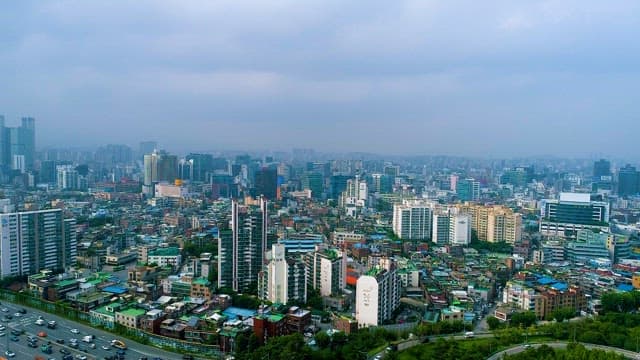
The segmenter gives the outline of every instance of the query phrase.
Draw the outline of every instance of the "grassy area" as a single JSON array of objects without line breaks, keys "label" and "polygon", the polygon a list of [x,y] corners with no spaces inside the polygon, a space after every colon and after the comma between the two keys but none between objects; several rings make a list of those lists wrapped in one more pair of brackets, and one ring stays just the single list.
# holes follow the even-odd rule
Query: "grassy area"
[{"label": "grassy area", "polygon": [[369,357],[374,356],[380,352],[382,352],[390,344],[386,343],[369,351],[368,354]]},{"label": "grassy area", "polygon": [[[485,359],[495,353],[511,347],[515,345],[524,343],[524,337],[503,337],[501,338],[479,338],[459,340],[447,339],[442,338],[437,340],[416,346],[399,353],[397,359],[404,360],[429,359],[449,360],[476,360]],[[552,337],[544,335],[539,336],[530,336],[527,343],[543,343],[555,340]]]}]

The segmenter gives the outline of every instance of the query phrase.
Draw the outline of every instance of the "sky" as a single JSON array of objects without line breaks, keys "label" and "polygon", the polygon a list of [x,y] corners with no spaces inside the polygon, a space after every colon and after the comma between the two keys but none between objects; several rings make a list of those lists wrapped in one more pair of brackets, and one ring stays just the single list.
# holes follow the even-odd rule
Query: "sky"
[{"label": "sky", "polygon": [[637,157],[640,126],[640,40],[640,2],[619,0],[503,1],[484,0],[352,1],[311,0],[227,1],[148,0],[124,1],[42,1],[10,1],[0,5],[0,112],[8,125],[15,125],[23,115],[37,118],[37,147],[98,146],[113,142],[136,146],[140,140],[156,140],[166,149],[180,151],[248,150],[306,148],[330,152],[364,152],[421,155],[462,155],[505,157],[536,155]]}]

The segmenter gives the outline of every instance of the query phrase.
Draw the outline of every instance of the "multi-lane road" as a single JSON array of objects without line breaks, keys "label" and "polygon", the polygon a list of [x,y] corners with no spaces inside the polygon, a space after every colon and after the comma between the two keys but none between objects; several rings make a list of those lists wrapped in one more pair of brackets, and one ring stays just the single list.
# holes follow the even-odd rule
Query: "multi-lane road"
[{"label": "multi-lane road", "polygon": [[[46,359],[62,359],[64,354],[60,352],[62,348],[73,355],[75,360],[77,356],[85,356],[91,360],[101,360],[106,357],[115,355],[117,349],[111,346],[111,340],[116,339],[124,341],[127,346],[125,360],[145,358],[150,359],[177,360],[182,359],[181,355],[167,352],[148,346],[137,343],[127,339],[119,338],[113,334],[62,318],[58,316],[27,307],[3,301],[0,305],[0,325],[6,327],[4,336],[0,338],[0,356],[8,357],[4,354],[8,349],[16,354],[14,359],[33,359],[38,355]],[[39,338],[37,348],[28,347],[27,335],[37,336],[40,331],[46,332],[46,338]],[[47,343],[49,340],[53,350],[52,354],[44,354],[40,349],[40,345]],[[91,348],[89,343],[82,341],[85,335],[94,335],[95,350]],[[12,341],[11,329],[24,331],[23,335],[18,336],[19,341]],[[56,321],[57,325],[55,329],[47,329],[46,322],[51,320]],[[69,346],[71,338],[78,340],[79,348],[75,349]],[[45,325],[37,325],[36,321],[40,316],[45,320]],[[26,314],[15,315],[23,308],[27,310]],[[4,315],[12,315],[12,319],[6,320]],[[64,344],[57,343],[60,339],[64,340]],[[71,329],[76,329],[79,333],[73,333]],[[79,351],[83,348],[87,351]],[[6,308],[6,312],[1,311]]]}]

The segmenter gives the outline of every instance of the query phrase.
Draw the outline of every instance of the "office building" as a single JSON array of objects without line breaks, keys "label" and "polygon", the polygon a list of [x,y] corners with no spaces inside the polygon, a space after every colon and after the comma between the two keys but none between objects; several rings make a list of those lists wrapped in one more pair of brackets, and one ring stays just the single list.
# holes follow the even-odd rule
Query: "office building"
[{"label": "office building", "polygon": [[20,127],[5,127],[4,117],[0,115],[0,165],[8,169],[21,170],[31,170],[34,168],[35,153],[35,119],[31,117],[22,117]]},{"label": "office building", "polygon": [[540,232],[544,235],[551,236],[557,236],[571,238],[575,238],[577,230],[586,229],[591,229],[596,231],[605,232],[609,232],[609,205],[604,202],[591,201],[590,194],[574,193],[561,193],[559,199],[553,200],[544,200],[541,210]]},{"label": "office building", "polygon": [[604,159],[600,159],[600,160],[594,162],[593,169],[593,177],[595,178],[599,178],[603,176],[611,176],[611,165],[609,161]]},{"label": "office building", "polygon": [[317,246],[321,245],[325,242],[325,238],[323,234],[309,233],[288,233],[282,238],[278,240],[278,243],[284,245],[287,255],[294,254],[302,254],[311,252],[315,251]]},{"label": "office building", "polygon": [[259,293],[261,298],[275,303],[284,304],[294,301],[305,303],[307,299],[307,284],[306,267],[300,256],[288,256],[286,252],[284,244],[273,244],[271,251],[266,252],[265,258],[267,262],[260,276]]},{"label": "office building", "polygon": [[375,267],[371,269],[365,274],[359,277],[356,283],[356,300],[355,317],[359,327],[377,326],[382,325],[384,321],[391,319],[393,312],[399,307],[400,301],[400,281],[395,264],[388,264],[388,267]]},{"label": "office building", "polygon": [[279,199],[279,194],[277,174],[277,169],[265,167],[256,172],[255,177],[255,196],[264,196],[266,199],[275,201]]},{"label": "office building", "polygon": [[480,183],[472,178],[468,178],[464,179],[459,179],[456,183],[456,193],[459,200],[463,202],[470,201],[475,201],[479,200],[480,196]]},{"label": "office building", "polygon": [[251,205],[240,205],[236,199],[232,199],[230,224],[229,229],[221,229],[219,233],[218,246],[218,286],[230,288],[234,291],[245,292],[258,284],[258,274],[262,269],[264,253],[268,246],[267,241],[268,214],[267,207],[268,201],[261,197],[259,206]]},{"label": "office building", "polygon": [[618,170],[618,195],[622,196],[626,196],[635,195],[640,193],[640,172],[636,170],[636,168],[628,164]]},{"label": "office building", "polygon": [[310,288],[318,290],[321,296],[328,296],[341,294],[346,285],[346,271],[347,257],[345,253],[335,248],[319,245],[314,252],[306,253],[304,259],[306,265],[307,283]]},{"label": "office building", "polygon": [[198,182],[205,182],[207,178],[207,173],[213,171],[214,164],[214,160],[212,154],[189,153],[185,158],[186,161],[189,162],[191,169],[191,176],[190,180]]},{"label": "office building", "polygon": [[62,209],[46,210],[0,214],[0,277],[30,275],[45,269],[54,270],[62,270],[76,264],[77,250],[77,244],[75,226],[75,219],[64,219]]},{"label": "office building", "polygon": [[406,200],[401,204],[395,204],[393,210],[393,231],[400,239],[421,240],[431,240],[432,211],[434,203],[419,201],[410,201]]},{"label": "office building", "polygon": [[308,189],[311,190],[312,197],[315,199],[321,199],[323,195],[323,191],[324,187],[322,174],[318,172],[307,172],[302,175],[301,180],[301,188],[304,190]]},{"label": "office building", "polygon": [[177,177],[178,173],[178,161],[177,156],[171,155],[164,151],[154,151],[153,153],[144,155],[144,168],[143,193],[147,196],[153,196],[155,183],[166,182],[173,183]]},{"label": "office building", "polygon": [[376,193],[385,194],[392,193],[393,187],[392,177],[388,175],[376,173],[371,175],[371,179],[372,191]]},{"label": "office building", "polygon": [[330,179],[330,191],[332,199],[336,199],[340,198],[342,194],[346,189],[347,185],[347,181],[354,178],[348,175],[333,175]]}]

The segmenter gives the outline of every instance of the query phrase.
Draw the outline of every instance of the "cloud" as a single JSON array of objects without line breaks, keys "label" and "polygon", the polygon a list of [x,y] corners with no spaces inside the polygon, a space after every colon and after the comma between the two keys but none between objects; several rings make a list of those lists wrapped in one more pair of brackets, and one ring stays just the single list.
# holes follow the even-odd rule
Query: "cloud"
[{"label": "cloud", "polygon": [[[27,113],[38,118],[39,145],[80,142],[96,146],[103,142],[131,142],[150,137],[185,148],[192,145],[206,148],[211,142],[230,147],[295,147],[310,144],[322,149],[404,152],[448,152],[473,154],[478,149],[489,149],[499,155],[538,153],[541,138],[559,153],[592,153],[592,144],[600,144],[602,134],[615,134],[610,128],[625,127],[630,131],[615,133],[618,145],[611,150],[623,155],[631,151],[624,144],[633,143],[632,134],[640,130],[634,85],[638,82],[640,3],[633,1],[606,2],[577,0],[522,2],[495,0],[485,2],[418,0],[352,2],[336,1],[196,1],[156,0],[97,2],[63,0],[55,1],[23,1],[6,5],[0,15],[3,26],[0,38],[0,107],[9,121]],[[563,149],[565,130],[575,128],[584,141]],[[220,131],[237,132],[215,141],[212,136]],[[562,123],[564,131],[553,131]]]}]

